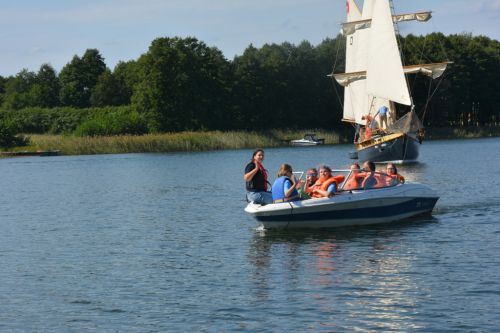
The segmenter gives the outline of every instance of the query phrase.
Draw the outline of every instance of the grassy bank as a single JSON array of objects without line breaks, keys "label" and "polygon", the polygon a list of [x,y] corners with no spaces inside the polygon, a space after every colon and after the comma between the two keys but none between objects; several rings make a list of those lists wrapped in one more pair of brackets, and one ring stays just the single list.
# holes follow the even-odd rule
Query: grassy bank
[{"label": "grassy bank", "polygon": [[[301,138],[306,131],[292,131],[275,130],[262,133],[237,131],[227,132],[214,131],[210,132],[191,132],[152,134],[137,136],[82,137],[55,135],[30,135],[31,146],[17,148],[16,150],[44,151],[51,150],[58,150],[64,155],[102,154],[109,153],[159,152],[192,151],[203,151],[212,150],[286,146],[291,139]],[[325,139],[325,143],[330,144],[340,143],[340,139],[338,134],[317,130],[312,132]]]},{"label": "grassy bank", "polygon": [[[123,136],[83,137],[56,135],[30,135],[30,146],[11,149],[15,151],[42,151],[59,150],[62,155],[74,155],[124,153],[151,152],[201,151],[228,149],[237,149],[263,147],[277,147],[289,145],[289,140],[301,138],[307,132],[317,133],[318,137],[325,138],[325,144],[349,143],[352,133],[336,133],[323,130],[273,130],[260,133],[239,131],[222,132],[218,131],[206,132],[190,132],[155,134],[136,136]],[[451,128],[427,129],[426,139],[449,139],[500,136],[500,127]]]}]

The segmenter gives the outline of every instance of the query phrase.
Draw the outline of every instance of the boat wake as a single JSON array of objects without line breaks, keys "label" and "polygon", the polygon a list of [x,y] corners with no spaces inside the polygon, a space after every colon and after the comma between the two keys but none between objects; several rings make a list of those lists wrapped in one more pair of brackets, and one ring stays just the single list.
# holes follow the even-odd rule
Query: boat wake
[{"label": "boat wake", "polygon": [[466,204],[454,205],[440,205],[434,208],[433,213],[436,216],[448,214],[462,214],[465,212],[470,215],[479,216],[484,215],[488,215],[491,213],[498,213],[500,210],[500,198],[494,198],[490,201],[480,201]]}]

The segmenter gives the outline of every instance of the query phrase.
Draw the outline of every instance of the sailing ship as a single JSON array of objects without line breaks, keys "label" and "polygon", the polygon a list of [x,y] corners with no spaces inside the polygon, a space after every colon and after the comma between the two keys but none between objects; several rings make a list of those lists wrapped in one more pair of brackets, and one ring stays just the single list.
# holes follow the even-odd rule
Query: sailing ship
[{"label": "sailing ship", "polygon": [[[345,73],[335,73],[331,74],[344,89],[343,120],[356,126],[354,141],[356,153],[350,154],[350,158],[357,158],[362,161],[404,163],[417,161],[424,134],[423,125],[416,113],[413,101],[408,86],[406,75],[420,73],[435,79],[441,76],[450,62],[423,64],[404,66],[398,45],[396,23],[414,20],[426,23],[431,17],[431,11],[398,15],[393,14],[392,0],[364,0],[362,12],[354,0],[346,0],[347,22],[342,25],[342,32],[346,39]],[[410,106],[406,114],[397,119],[396,104]]]}]

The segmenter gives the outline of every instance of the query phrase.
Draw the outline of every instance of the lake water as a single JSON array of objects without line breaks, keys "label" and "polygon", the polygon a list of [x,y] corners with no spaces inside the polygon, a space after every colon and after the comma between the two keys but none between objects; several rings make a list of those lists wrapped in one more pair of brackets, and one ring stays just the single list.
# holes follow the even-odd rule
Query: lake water
[{"label": "lake water", "polygon": [[[419,164],[399,167],[406,180],[423,182],[437,189],[441,196],[432,219],[400,224],[333,230],[267,233],[257,230],[257,223],[244,213],[243,168],[252,155],[250,150],[196,153],[145,154],[13,158],[0,160],[1,189],[0,208],[0,332],[183,332],[495,332],[500,328],[500,138],[424,142]],[[296,171],[325,162],[335,168],[346,168],[351,161],[346,156],[352,145],[267,149],[264,165],[274,175],[282,162],[290,162]]]}]

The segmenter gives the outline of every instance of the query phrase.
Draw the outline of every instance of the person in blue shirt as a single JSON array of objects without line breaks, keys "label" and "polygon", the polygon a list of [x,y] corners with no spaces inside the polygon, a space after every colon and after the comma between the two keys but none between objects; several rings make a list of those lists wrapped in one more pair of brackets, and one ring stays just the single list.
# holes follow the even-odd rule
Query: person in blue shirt
[{"label": "person in blue shirt", "polygon": [[[380,127],[386,129],[388,125],[387,119],[387,115],[388,109],[386,106],[381,106],[378,111],[380,123]],[[384,128],[384,124],[385,122],[385,126]]]},{"label": "person in blue shirt", "polygon": [[376,178],[375,176],[375,172],[376,168],[374,162],[370,161],[366,161],[363,165],[363,170],[366,174],[366,175],[361,185],[364,189],[370,189],[376,187],[378,183]]},{"label": "person in blue shirt", "polygon": [[297,181],[293,173],[292,167],[288,164],[282,164],[277,174],[277,178],[274,183],[272,187],[272,197],[274,203],[286,202],[300,200],[300,197],[297,189],[302,185],[302,181]]}]

